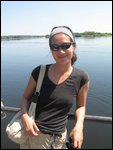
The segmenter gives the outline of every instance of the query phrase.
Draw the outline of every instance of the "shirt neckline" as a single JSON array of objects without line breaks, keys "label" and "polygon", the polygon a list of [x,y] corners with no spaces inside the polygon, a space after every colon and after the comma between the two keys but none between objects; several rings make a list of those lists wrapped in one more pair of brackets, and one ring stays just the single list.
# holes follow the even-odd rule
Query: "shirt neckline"
[{"label": "shirt neckline", "polygon": [[49,78],[48,73],[49,67],[53,64],[49,64],[51,65],[48,65],[47,70],[47,77],[50,82],[56,86],[59,86],[63,84],[68,81],[71,77],[74,71],[74,67],[72,66],[73,69],[72,70],[71,74],[62,82],[57,84],[55,83]]}]

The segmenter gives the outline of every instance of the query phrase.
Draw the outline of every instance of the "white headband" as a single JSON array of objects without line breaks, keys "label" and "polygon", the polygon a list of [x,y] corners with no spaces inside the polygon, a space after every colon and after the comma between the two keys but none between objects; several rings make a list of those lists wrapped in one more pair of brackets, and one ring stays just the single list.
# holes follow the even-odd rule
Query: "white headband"
[{"label": "white headband", "polygon": [[54,31],[51,31],[50,38],[50,39],[56,34],[63,33],[67,35],[71,38],[74,43],[75,41],[75,39],[72,33],[68,28],[64,27],[58,27],[52,30]]}]

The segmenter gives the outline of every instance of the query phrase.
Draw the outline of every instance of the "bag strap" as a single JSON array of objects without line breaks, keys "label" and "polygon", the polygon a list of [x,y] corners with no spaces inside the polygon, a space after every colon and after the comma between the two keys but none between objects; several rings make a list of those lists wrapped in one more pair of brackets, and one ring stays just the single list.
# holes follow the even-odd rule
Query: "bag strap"
[{"label": "bag strap", "polygon": [[[38,96],[39,96],[42,83],[45,73],[46,69],[46,66],[45,65],[41,65],[39,74],[38,78],[37,83],[35,94],[37,95],[38,92]],[[37,103],[32,101],[29,108],[28,113],[31,118],[35,119],[35,112]]]},{"label": "bag strap", "polygon": [[36,90],[37,91],[35,92],[40,94],[40,91],[43,79],[45,74],[46,68],[46,66],[45,65],[41,65],[39,75],[37,82]]}]

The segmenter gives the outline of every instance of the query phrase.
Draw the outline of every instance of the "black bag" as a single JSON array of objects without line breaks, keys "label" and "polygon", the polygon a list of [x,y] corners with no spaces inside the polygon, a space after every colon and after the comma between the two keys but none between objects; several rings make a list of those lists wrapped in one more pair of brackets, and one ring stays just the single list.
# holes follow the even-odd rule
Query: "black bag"
[{"label": "black bag", "polygon": [[66,143],[67,148],[70,149],[76,149],[74,146],[73,141],[71,137],[69,137]]}]

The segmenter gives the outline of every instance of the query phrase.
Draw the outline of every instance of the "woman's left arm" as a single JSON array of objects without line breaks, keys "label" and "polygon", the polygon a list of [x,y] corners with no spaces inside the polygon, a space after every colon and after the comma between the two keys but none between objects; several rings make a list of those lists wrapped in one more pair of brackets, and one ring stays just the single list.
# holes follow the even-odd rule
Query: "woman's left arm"
[{"label": "woman's left arm", "polygon": [[86,109],[86,103],[87,95],[89,87],[89,80],[86,84],[85,82],[85,86],[84,84],[79,91],[79,92],[77,96],[76,109],[75,115],[76,123],[70,134],[70,136],[73,140],[74,146],[75,148],[80,149],[82,145],[83,141],[83,131],[84,121]]}]

